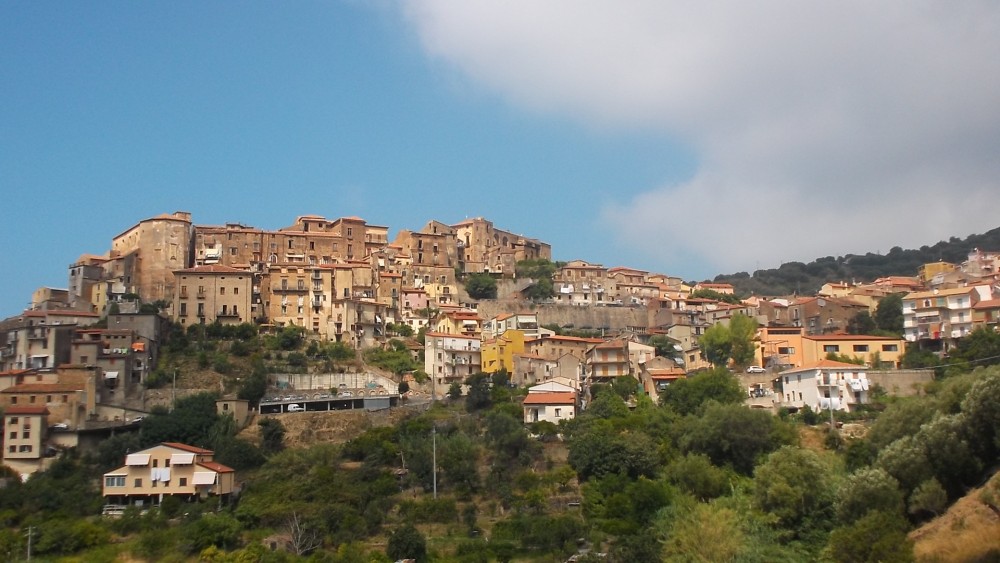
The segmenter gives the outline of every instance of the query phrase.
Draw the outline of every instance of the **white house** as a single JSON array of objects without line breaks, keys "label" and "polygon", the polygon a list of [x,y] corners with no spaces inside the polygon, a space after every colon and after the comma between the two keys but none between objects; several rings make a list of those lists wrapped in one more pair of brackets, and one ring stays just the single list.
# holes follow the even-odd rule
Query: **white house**
[{"label": "white house", "polygon": [[577,395],[574,388],[554,381],[550,381],[529,388],[523,403],[524,423],[547,421],[557,424],[561,420],[567,420],[575,417]]},{"label": "white house", "polygon": [[781,385],[781,406],[796,407],[801,408],[807,405],[818,412],[831,409],[853,411],[860,405],[869,402],[869,383],[865,366],[823,359],[818,362],[781,372],[779,376]]}]

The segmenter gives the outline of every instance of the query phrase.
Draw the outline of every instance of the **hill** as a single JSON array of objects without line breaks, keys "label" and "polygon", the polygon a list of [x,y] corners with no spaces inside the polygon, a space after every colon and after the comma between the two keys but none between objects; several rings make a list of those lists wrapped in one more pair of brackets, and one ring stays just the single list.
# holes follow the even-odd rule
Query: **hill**
[{"label": "hill", "polygon": [[1000,226],[982,234],[974,234],[962,239],[953,236],[947,241],[941,241],[931,246],[922,246],[918,249],[903,249],[897,246],[890,249],[886,255],[870,252],[863,255],[851,254],[837,257],[829,256],[816,259],[808,263],[796,262],[787,262],[776,268],[755,271],[752,275],[746,272],[719,275],[712,281],[732,284],[739,295],[768,295],[813,294],[826,282],[839,280],[846,281],[869,282],[884,276],[914,276],[921,265],[939,261],[959,263],[967,259],[968,253],[975,248],[987,250],[1000,250]]},{"label": "hill", "polygon": [[[996,507],[1000,485],[1000,473],[996,473],[984,487],[974,489],[957,501],[941,516],[910,532],[909,538],[914,541],[914,553],[918,561],[991,561],[1000,556],[1000,515]],[[986,500],[990,500],[992,504],[987,504]]]}]

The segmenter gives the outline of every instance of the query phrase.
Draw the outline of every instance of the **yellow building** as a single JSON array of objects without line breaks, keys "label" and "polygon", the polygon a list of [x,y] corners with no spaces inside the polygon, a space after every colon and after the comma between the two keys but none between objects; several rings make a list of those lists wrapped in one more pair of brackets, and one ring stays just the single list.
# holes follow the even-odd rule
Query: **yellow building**
[{"label": "yellow building", "polygon": [[212,496],[227,496],[235,491],[235,473],[233,469],[213,461],[214,451],[178,443],[163,443],[157,446],[127,455],[123,466],[104,474],[102,493],[107,507],[119,508],[132,504],[139,505],[158,505],[165,496],[177,496],[183,498],[192,498]]},{"label": "yellow building", "polygon": [[904,338],[863,335],[832,334],[803,336],[803,361],[807,364],[816,363],[826,358],[829,353],[852,357],[862,360],[868,365],[876,369],[880,368],[885,369],[899,368],[901,364],[901,357],[905,350],[905,342]]},{"label": "yellow building", "polygon": [[482,371],[486,373],[492,373],[503,369],[512,374],[515,368],[514,355],[523,353],[525,346],[525,334],[522,330],[511,329],[497,337],[484,340],[481,347]]},{"label": "yellow building", "polygon": [[221,265],[208,265],[179,270],[174,273],[177,290],[173,309],[175,318],[183,325],[219,322],[225,324],[238,324],[254,321],[253,298],[253,278],[251,272]]},{"label": "yellow building", "polygon": [[921,282],[925,284],[929,283],[936,275],[949,273],[958,270],[958,266],[954,264],[942,261],[932,263],[928,263],[923,265],[918,268],[918,276]]}]

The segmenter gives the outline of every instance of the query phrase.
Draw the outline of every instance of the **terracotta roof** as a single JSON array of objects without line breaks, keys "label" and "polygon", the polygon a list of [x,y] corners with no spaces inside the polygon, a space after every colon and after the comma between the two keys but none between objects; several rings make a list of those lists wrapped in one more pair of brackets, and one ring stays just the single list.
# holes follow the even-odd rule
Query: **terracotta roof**
[{"label": "terracotta roof", "polygon": [[[953,288],[927,291],[915,292],[910,293],[904,296],[904,299],[912,299],[943,296],[960,295],[966,294],[972,292],[974,288],[980,286],[969,286],[965,287]],[[983,286],[987,284],[979,284]]]},{"label": "terracotta roof", "polygon": [[546,335],[531,340],[530,342],[537,342],[543,340],[548,340],[568,342],[594,344],[603,342],[606,340],[599,338],[592,338],[578,337],[559,335]]},{"label": "terracotta roof", "polygon": [[843,334],[825,334],[823,335],[803,335],[803,338],[818,341],[836,341],[840,340],[849,341],[898,341],[904,339],[901,337],[894,337],[865,335]]},{"label": "terracotta roof", "polygon": [[1000,307],[1000,299],[992,299],[990,300],[984,300],[979,302],[972,307],[975,309],[983,309],[996,308]]},{"label": "terracotta roof", "polygon": [[196,454],[211,455],[215,452],[211,450],[206,449],[188,445],[182,443],[170,442],[165,442],[160,445],[162,445]]},{"label": "terracotta roof", "polygon": [[429,332],[425,334],[425,337],[429,336],[434,337],[446,337],[466,339],[473,340],[479,340],[479,336],[473,336],[462,334],[455,334],[436,332]]},{"label": "terracotta roof", "polygon": [[523,404],[528,405],[537,405],[560,404],[575,405],[576,401],[576,394],[572,392],[544,392],[542,393],[529,393],[525,398]]},{"label": "terracotta roof", "polygon": [[867,368],[862,365],[848,363],[825,359],[823,360],[780,372],[781,373],[792,373],[805,371],[809,371],[817,369],[837,369],[866,370]]},{"label": "terracotta roof", "polygon": [[26,383],[9,387],[0,392],[5,394],[24,393],[59,393],[74,392],[83,390],[81,386],[59,383]]},{"label": "terracotta roof", "polygon": [[6,407],[4,414],[7,415],[48,415],[49,413],[48,409],[44,406],[20,405],[14,405]]},{"label": "terracotta roof", "polygon": [[209,469],[218,473],[232,473],[236,471],[229,467],[219,463],[215,462],[201,462],[196,465]]}]

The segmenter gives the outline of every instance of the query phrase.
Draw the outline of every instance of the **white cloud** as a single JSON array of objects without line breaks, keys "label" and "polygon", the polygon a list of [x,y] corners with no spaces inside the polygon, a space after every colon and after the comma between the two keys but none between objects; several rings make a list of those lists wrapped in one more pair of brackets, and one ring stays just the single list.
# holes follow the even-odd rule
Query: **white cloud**
[{"label": "white cloud", "polygon": [[445,62],[476,83],[531,111],[569,116],[598,128],[651,128],[681,138],[697,150],[701,166],[692,181],[679,185],[634,187],[640,194],[624,204],[599,211],[615,227],[622,245],[635,245],[667,266],[676,255],[661,254],[679,246],[706,257],[722,271],[776,266],[781,261],[931,243],[943,237],[986,231],[999,223],[993,209],[1000,193],[1000,5],[991,0],[959,2],[781,1],[735,2],[643,0],[479,1],[414,0],[403,7],[429,55]]}]

